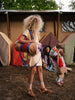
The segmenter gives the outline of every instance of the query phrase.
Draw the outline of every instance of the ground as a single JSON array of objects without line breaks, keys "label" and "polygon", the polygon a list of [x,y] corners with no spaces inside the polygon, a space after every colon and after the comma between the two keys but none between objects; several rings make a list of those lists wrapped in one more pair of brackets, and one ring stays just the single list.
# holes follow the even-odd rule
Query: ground
[{"label": "ground", "polygon": [[44,79],[45,85],[47,88],[52,90],[54,92],[50,94],[46,94],[44,93],[42,94],[38,91],[40,87],[40,84],[38,80],[38,76],[37,73],[36,73],[33,84],[33,91],[35,92],[36,96],[35,98],[31,97],[27,95],[27,86],[28,76],[30,72],[30,70],[29,69],[24,67],[19,67],[19,68],[9,65],[11,66],[3,67],[1,65],[0,70],[0,100],[75,100],[75,66],[71,66],[72,70],[73,70],[72,72],[68,72],[64,79],[64,83],[63,87],[59,87],[56,83],[55,78],[56,77],[54,72],[51,72],[44,69],[43,70]]}]

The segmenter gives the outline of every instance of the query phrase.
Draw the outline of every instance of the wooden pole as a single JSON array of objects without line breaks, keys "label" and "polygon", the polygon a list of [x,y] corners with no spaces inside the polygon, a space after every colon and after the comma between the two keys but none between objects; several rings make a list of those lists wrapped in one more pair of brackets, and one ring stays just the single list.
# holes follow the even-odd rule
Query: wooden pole
[{"label": "wooden pole", "polygon": [[59,38],[60,26],[60,13],[58,13],[58,17],[57,26],[57,40]]},{"label": "wooden pole", "polygon": [[56,28],[55,25],[56,27],[55,22],[55,17],[54,19],[54,36],[56,36]]},{"label": "wooden pole", "polygon": [[8,12],[6,12],[6,16],[7,22],[7,32],[9,39],[10,37],[10,24]]}]

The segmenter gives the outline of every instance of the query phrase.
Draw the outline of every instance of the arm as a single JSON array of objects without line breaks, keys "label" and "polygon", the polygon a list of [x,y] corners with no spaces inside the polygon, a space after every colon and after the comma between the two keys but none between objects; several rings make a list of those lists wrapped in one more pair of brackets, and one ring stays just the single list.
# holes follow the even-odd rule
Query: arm
[{"label": "arm", "polygon": [[20,43],[26,43],[35,42],[35,40],[34,39],[30,40],[29,41],[25,35],[22,35],[20,39],[19,40]]},{"label": "arm", "polygon": [[47,66],[47,56],[45,54],[44,59]]},{"label": "arm", "polygon": [[50,57],[50,64],[52,64],[53,66],[54,63],[53,59]]}]

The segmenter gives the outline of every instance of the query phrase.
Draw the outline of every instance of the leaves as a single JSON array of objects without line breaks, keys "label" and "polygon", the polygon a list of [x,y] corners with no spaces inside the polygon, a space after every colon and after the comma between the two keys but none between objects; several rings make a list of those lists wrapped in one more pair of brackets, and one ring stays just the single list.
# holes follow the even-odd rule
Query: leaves
[{"label": "leaves", "polygon": [[58,7],[55,1],[53,0],[0,0],[0,8],[2,9],[3,6],[5,10],[6,9],[11,10],[9,9],[14,10],[12,9],[17,10],[54,10],[58,8]]},{"label": "leaves", "polygon": [[68,6],[72,8],[73,11],[75,8],[75,1],[73,0],[72,0],[70,5]]}]

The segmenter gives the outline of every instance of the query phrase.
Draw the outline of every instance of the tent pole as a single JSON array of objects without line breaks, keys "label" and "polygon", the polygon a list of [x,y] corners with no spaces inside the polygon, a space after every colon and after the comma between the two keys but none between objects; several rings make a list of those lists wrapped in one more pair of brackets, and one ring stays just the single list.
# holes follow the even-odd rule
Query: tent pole
[{"label": "tent pole", "polygon": [[7,22],[7,33],[9,38],[11,38],[10,35],[10,25],[8,12],[6,12],[6,16]]}]

